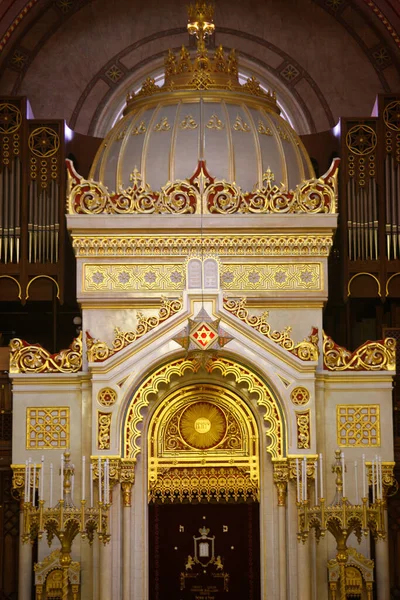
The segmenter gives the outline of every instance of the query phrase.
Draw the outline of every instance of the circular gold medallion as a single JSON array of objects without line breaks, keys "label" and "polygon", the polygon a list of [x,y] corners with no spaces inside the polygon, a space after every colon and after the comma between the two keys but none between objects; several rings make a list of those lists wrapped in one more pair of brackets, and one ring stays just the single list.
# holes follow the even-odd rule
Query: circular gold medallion
[{"label": "circular gold medallion", "polygon": [[215,447],[221,442],[225,435],[227,426],[224,412],[215,405],[209,402],[196,402],[186,408],[181,416],[179,426],[180,433],[184,441],[193,448],[202,449],[209,449]]},{"label": "circular gold medallion", "polygon": [[194,427],[197,432],[197,433],[204,434],[211,430],[211,423],[208,418],[203,417],[199,417],[194,423]]}]

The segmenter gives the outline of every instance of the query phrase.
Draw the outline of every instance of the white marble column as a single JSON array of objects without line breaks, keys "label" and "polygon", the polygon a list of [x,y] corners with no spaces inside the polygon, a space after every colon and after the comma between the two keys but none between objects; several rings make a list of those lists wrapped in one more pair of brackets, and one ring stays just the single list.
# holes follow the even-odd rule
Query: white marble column
[{"label": "white marble column", "polygon": [[311,572],[310,549],[310,545],[307,539],[304,544],[303,542],[298,542],[297,550],[298,560],[298,574],[297,581],[298,585],[297,590],[297,600],[311,600]]},{"label": "white marble column", "polygon": [[278,509],[278,519],[279,541],[279,596],[280,600],[287,600],[287,559],[286,536],[286,504],[279,504]]},{"label": "white marble column", "polygon": [[131,566],[131,491],[132,485],[129,481],[122,484],[123,510],[122,520],[123,550],[123,559],[122,570],[123,574],[122,589],[122,600],[130,600],[130,588]]},{"label": "white marble column", "polygon": [[[31,600],[31,593],[33,569],[32,558],[32,546],[30,542],[22,543],[23,521],[23,510],[20,511],[20,527],[19,550],[19,563],[18,586],[18,600]],[[21,509],[23,505],[21,500]]]},{"label": "white marble column", "polygon": [[[99,544],[99,600],[110,600],[112,597],[112,587],[111,583],[112,579],[112,547],[110,543],[104,545],[101,541]],[[112,507],[110,507],[111,512]]]},{"label": "white marble column", "polygon": [[386,535],[385,539],[379,539],[375,544],[375,568],[377,587],[377,596],[378,600],[390,600],[390,584],[389,561],[388,529],[388,519],[387,510],[384,510],[385,526]]}]

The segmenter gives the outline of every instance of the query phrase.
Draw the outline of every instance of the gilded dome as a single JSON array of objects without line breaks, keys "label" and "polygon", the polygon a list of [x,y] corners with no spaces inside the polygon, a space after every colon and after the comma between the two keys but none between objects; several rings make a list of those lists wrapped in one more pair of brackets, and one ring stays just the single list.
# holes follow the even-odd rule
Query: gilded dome
[{"label": "gilded dome", "polygon": [[286,189],[293,189],[301,182],[315,176],[306,151],[298,135],[280,115],[269,98],[252,97],[240,92],[223,90],[218,93],[208,90],[160,92],[149,98],[138,99],[131,109],[107,135],[94,161],[89,177],[105,184],[109,190],[116,191],[129,188],[132,173],[136,170],[141,174],[143,181],[156,191],[168,182],[190,179],[200,160],[204,160],[209,173],[218,179],[236,183],[243,190],[252,190],[261,186],[264,172],[271,169],[276,185],[284,184]]},{"label": "gilded dome", "polygon": [[117,193],[128,188],[138,176],[146,189],[158,190],[173,182],[190,179],[200,163],[205,164],[208,172],[215,179],[237,184],[244,192],[259,189],[266,177],[281,189],[289,190],[315,176],[309,157],[298,135],[280,115],[274,93],[265,92],[254,78],[241,85],[238,78],[238,64],[235,51],[226,54],[221,46],[212,52],[206,50],[205,37],[213,33],[212,7],[201,1],[189,8],[188,30],[198,38],[197,51],[193,57],[184,46],[177,57],[170,51],[165,60],[165,83],[160,89],[151,78],[147,79],[137,94],[128,95],[125,115],[106,136],[94,160],[89,178],[105,185],[109,190]]}]

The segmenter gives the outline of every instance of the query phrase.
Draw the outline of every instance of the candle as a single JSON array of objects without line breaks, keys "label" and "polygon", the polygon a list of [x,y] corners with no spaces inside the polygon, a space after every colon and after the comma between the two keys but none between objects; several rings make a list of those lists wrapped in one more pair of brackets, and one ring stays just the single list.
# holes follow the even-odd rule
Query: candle
[{"label": "candle", "polygon": [[363,494],[363,498],[367,497],[366,496],[366,475],[365,458],[365,454],[363,454],[362,457],[362,478]]},{"label": "candle", "polygon": [[25,463],[25,471],[24,490],[24,501],[27,502],[28,500],[28,460],[26,460]]},{"label": "candle", "polygon": [[307,460],[305,456],[303,459],[304,474],[303,483],[303,498],[305,502],[307,499]]},{"label": "candle", "polygon": [[346,497],[345,478],[345,465],[344,454],[342,451],[341,456],[342,474],[342,496],[345,497]]},{"label": "candle", "polygon": [[43,500],[44,498],[44,455],[42,455],[41,460],[41,468],[40,487],[40,500]]},{"label": "candle", "polygon": [[71,500],[73,504],[74,492],[74,474],[72,474],[71,477]]},{"label": "candle", "polygon": [[321,452],[319,456],[320,468],[320,497],[322,498],[324,497],[323,480],[323,456]]},{"label": "candle", "polygon": [[315,471],[315,504],[317,507],[318,503],[318,458],[315,462],[315,467],[314,465]]},{"label": "candle", "polygon": [[297,491],[297,502],[300,503],[300,477],[299,460],[300,459],[296,458],[296,473]]},{"label": "candle", "polygon": [[62,501],[64,498],[64,456],[62,453],[61,458],[60,478],[61,493],[60,498]]},{"label": "candle", "polygon": [[376,461],[372,460],[372,498],[374,504],[375,502],[375,462]]},{"label": "candle", "polygon": [[356,505],[360,504],[359,503],[358,484],[358,462],[356,461],[354,461],[354,471],[355,481],[356,499]]},{"label": "candle", "polygon": [[31,487],[30,483],[31,475],[31,469],[32,463],[31,465],[32,460],[33,459],[29,458],[28,465],[28,502],[30,502],[30,497]]},{"label": "candle", "polygon": [[82,500],[85,500],[85,456],[83,456],[82,459]]},{"label": "candle", "polygon": [[101,471],[101,458],[98,458],[98,476],[99,484],[98,489],[99,487],[99,502],[102,502],[102,490]]},{"label": "candle", "polygon": [[381,501],[383,496],[382,491],[382,459],[380,455],[379,458],[379,463],[378,461],[379,469],[379,480],[378,478],[379,484],[379,498]]},{"label": "candle", "polygon": [[105,465],[105,489],[106,491],[105,496],[105,500],[106,504],[109,504],[109,460],[107,457]]},{"label": "candle", "polygon": [[90,464],[90,507],[93,508],[93,466],[94,465]]},{"label": "candle", "polygon": [[32,501],[32,505],[35,506],[36,498],[36,463],[34,463],[33,468],[33,484]]},{"label": "candle", "polygon": [[53,505],[53,463],[50,463],[50,494],[49,503],[50,509]]}]

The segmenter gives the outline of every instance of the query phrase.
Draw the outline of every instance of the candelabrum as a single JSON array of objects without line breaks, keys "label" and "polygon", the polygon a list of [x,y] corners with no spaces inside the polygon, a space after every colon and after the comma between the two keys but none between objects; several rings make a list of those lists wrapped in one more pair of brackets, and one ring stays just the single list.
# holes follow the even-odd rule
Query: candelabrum
[{"label": "candelabrum", "polygon": [[[25,500],[23,508],[23,528],[22,539],[25,543],[29,541],[33,542],[35,538],[41,539],[45,533],[50,547],[52,540],[56,537],[61,544],[60,555],[60,565],[63,571],[62,588],[62,600],[68,600],[68,571],[71,561],[71,546],[78,533],[92,544],[96,530],[99,538],[105,545],[110,539],[108,528],[109,497],[107,465],[104,465],[103,474],[104,485],[103,502],[101,493],[96,507],[93,506],[93,495],[91,487],[91,506],[87,508],[83,490],[80,508],[73,503],[73,493],[71,488],[74,478],[75,467],[70,461],[70,452],[65,452],[62,457],[60,473],[61,477],[61,498],[55,506],[46,508],[43,496],[43,479],[44,475],[42,470],[39,477],[39,502],[36,506],[33,490],[32,500],[29,492],[30,484],[30,478],[28,469],[28,479],[25,484]],[[101,489],[101,463],[99,469],[99,489]],[[34,473],[34,491],[36,473]]]},{"label": "candelabrum", "polygon": [[[344,485],[345,467],[343,454],[336,450],[335,455],[335,461],[332,467],[332,472],[336,474],[336,492],[333,502],[328,506],[324,497],[318,497],[318,486],[316,481],[315,505],[311,506],[310,500],[307,496],[307,478],[306,465],[302,470],[300,486],[300,473],[299,464],[297,464],[297,472],[298,492],[297,497],[298,519],[298,541],[304,543],[309,535],[310,529],[314,530],[317,542],[328,531],[334,536],[336,543],[336,558],[339,566],[340,582],[340,600],[346,600],[345,569],[348,557],[347,540],[353,532],[360,544],[362,535],[368,535],[369,530],[376,539],[385,537],[384,501],[382,495],[382,484],[379,488],[379,473],[377,473],[377,486],[378,494],[374,495],[372,504],[368,500],[365,483],[363,486],[363,496],[360,503],[350,504],[346,496]],[[365,478],[365,470],[362,477]]]}]

